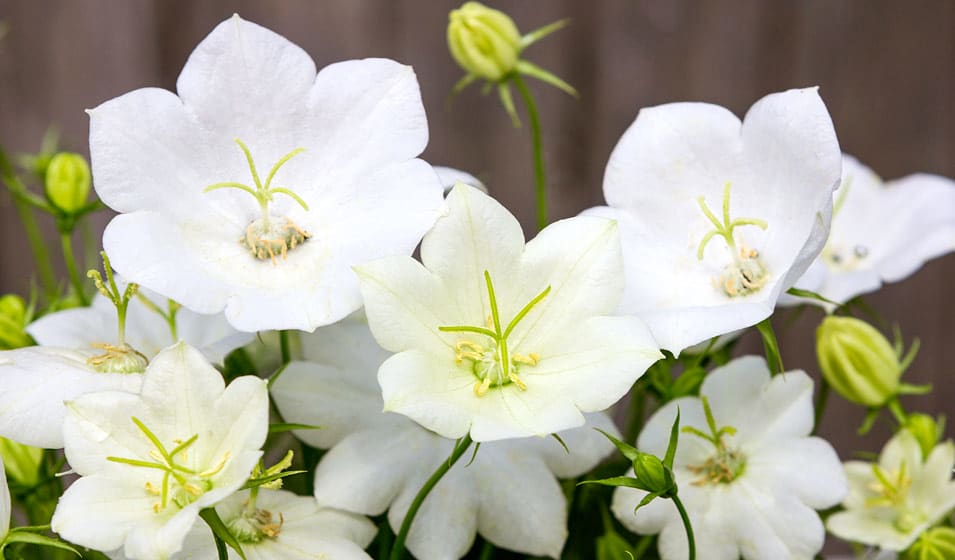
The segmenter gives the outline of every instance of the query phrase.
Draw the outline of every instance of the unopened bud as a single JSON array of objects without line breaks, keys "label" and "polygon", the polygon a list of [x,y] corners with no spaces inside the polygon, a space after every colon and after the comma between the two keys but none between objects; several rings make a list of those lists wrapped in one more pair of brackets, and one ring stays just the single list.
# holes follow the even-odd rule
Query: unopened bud
[{"label": "unopened bud", "polygon": [[898,394],[903,367],[891,343],[875,328],[863,321],[854,318],[829,316],[825,319],[817,330],[817,356],[823,375],[832,388],[848,400],[870,407],[881,406]]},{"label": "unopened bud", "polygon": [[26,487],[35,487],[39,480],[39,471],[42,460],[42,449],[21,444],[0,436],[0,453],[7,476],[12,480]]},{"label": "unopened bud", "polygon": [[45,182],[45,188],[46,196],[55,207],[69,214],[77,212],[86,204],[91,185],[91,176],[89,167],[84,157],[74,153],[61,152],[52,157],[46,171]]},{"label": "unopened bud", "polygon": [[521,48],[521,36],[514,22],[507,14],[483,5],[478,2],[467,2],[459,8],[450,12],[447,34],[449,48],[454,59],[468,73],[490,81],[498,81],[514,70]]},{"label": "unopened bud", "polygon": [[640,453],[632,463],[634,471],[635,477],[639,480],[652,492],[666,493],[673,489],[674,483],[672,475],[667,468],[659,458],[653,455],[645,453]]},{"label": "unopened bud", "polygon": [[7,350],[30,346],[33,342],[25,330],[30,317],[27,306],[23,299],[16,295],[8,294],[0,297],[0,350]]},{"label": "unopened bud", "polygon": [[926,459],[941,439],[944,433],[944,428],[945,422],[944,417],[940,417],[937,421],[928,415],[920,413],[913,413],[908,416],[903,427],[914,435],[920,446],[922,453],[923,460]]}]

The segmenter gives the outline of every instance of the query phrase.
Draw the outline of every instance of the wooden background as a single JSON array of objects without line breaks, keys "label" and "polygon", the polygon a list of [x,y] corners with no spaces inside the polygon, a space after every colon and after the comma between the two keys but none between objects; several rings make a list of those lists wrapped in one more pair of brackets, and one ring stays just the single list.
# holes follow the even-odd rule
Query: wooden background
[{"label": "wooden background", "polygon": [[[679,100],[713,101],[742,114],[753,101],[770,92],[818,84],[831,113],[843,147],[888,179],[920,170],[955,177],[955,2],[950,0],[674,1],[493,1],[513,16],[523,31],[569,16],[573,25],[527,51],[527,57],[568,80],[581,91],[579,102],[551,88],[534,87],[542,112],[553,218],[567,217],[600,202],[603,169],[611,149],[641,107]],[[481,97],[476,88],[464,92],[449,110],[445,103],[449,89],[462,73],[448,56],[445,40],[447,13],[456,3],[434,1],[280,0],[268,2],[108,0],[90,1],[0,0],[0,16],[10,27],[0,46],[0,141],[8,151],[35,150],[48,124],[59,125],[65,147],[86,153],[87,118],[82,110],[137,87],[158,86],[173,90],[177,74],[194,46],[220,21],[237,12],[288,37],[311,54],[319,67],[334,61],[373,56],[389,57],[415,66],[430,119],[431,140],[425,156],[430,162],[471,170],[531,230],[534,216],[528,131],[513,129],[494,97]],[[907,401],[931,412],[955,412],[955,256],[932,262],[907,281],[885,288],[868,301],[887,318],[900,324],[905,334],[922,338],[923,350],[906,379],[911,382],[934,382],[935,393]],[[8,195],[0,191],[0,292],[26,292],[31,261]],[[821,433],[833,439],[845,458],[854,449],[878,449],[891,426],[885,420],[868,439],[854,436],[862,414],[833,396]],[[811,311],[780,335],[786,366],[816,373],[812,334],[821,314]],[[750,336],[742,346],[758,350],[758,342]],[[102,228],[109,216],[102,214],[96,226]]]}]

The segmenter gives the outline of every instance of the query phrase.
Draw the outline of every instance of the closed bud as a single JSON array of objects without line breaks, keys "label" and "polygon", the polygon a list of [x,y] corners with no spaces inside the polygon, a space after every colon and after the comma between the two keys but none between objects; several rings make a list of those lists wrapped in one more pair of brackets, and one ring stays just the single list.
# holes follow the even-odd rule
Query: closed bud
[{"label": "closed bud", "polygon": [[951,527],[939,526],[925,531],[914,544],[901,555],[902,560],[930,560],[955,558],[955,530]]},{"label": "closed bud", "polygon": [[7,350],[30,346],[33,342],[25,330],[30,318],[27,306],[23,299],[13,294],[8,294],[0,297],[0,350]]},{"label": "closed bud", "polygon": [[659,458],[653,455],[645,453],[640,453],[632,463],[634,471],[635,477],[644,484],[648,491],[656,493],[657,492],[665,494],[674,488],[674,483],[672,475],[667,468]]},{"label": "closed bud", "polygon": [[869,407],[883,406],[898,393],[903,367],[891,343],[875,328],[863,321],[854,318],[829,316],[825,319],[817,330],[817,357],[824,377],[831,387],[848,400]]},{"label": "closed bud", "polygon": [[43,453],[42,449],[24,445],[0,436],[0,451],[7,476],[11,480],[23,486],[32,488],[37,485],[39,478],[39,472]]},{"label": "closed bud", "polygon": [[84,157],[74,153],[61,152],[56,154],[50,161],[46,170],[45,181],[45,190],[47,198],[57,208],[69,214],[75,213],[85,205],[88,197],[91,185],[91,176],[89,167]]},{"label": "closed bud", "polygon": [[522,46],[520,34],[514,22],[507,14],[483,5],[478,2],[467,2],[459,8],[450,12],[447,34],[448,44],[453,58],[468,74],[492,81],[498,81],[515,69]]},{"label": "closed bud", "polygon": [[931,452],[942,438],[944,431],[944,417],[939,418],[937,421],[928,415],[920,413],[913,413],[908,416],[903,427],[914,435],[919,444],[922,454],[923,460],[926,459]]}]

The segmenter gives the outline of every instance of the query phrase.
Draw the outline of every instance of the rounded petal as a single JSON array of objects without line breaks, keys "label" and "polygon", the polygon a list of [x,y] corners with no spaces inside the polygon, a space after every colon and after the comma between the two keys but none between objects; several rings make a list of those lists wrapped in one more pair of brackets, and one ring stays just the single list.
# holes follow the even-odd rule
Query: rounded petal
[{"label": "rounded petal", "polygon": [[459,182],[473,187],[485,193],[489,192],[487,187],[478,179],[469,173],[454,168],[441,166],[434,166],[433,168],[446,194]]},{"label": "rounded petal", "polygon": [[553,438],[537,438],[508,441],[503,441],[495,445],[508,446],[517,449],[534,449],[545,461],[553,474],[559,478],[572,478],[582,475],[595,467],[614,451],[614,447],[596,428],[619,437],[618,430],[611,419],[606,413],[597,413],[585,414],[586,424],[578,428],[571,429],[558,434],[567,447],[569,453]]},{"label": "rounded petal", "polygon": [[839,504],[848,494],[848,484],[845,472],[833,446],[817,436],[807,438],[790,438],[778,440],[773,446],[768,446],[749,456],[747,463],[747,476],[751,475],[759,479],[768,487],[778,484],[797,497],[801,502],[815,510],[823,510]]},{"label": "rounded petal", "polygon": [[54,449],[64,447],[63,425],[66,414],[64,403],[88,392],[112,390],[138,392],[143,378],[140,374],[101,373],[91,370],[85,361],[91,355],[52,347],[30,347],[0,353],[0,383],[4,388],[4,398],[0,404],[0,435],[27,445]]}]

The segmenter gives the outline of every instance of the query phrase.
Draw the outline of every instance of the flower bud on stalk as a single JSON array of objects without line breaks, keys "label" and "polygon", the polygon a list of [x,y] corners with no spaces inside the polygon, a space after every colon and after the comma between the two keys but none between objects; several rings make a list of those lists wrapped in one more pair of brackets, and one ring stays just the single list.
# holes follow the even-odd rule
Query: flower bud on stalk
[{"label": "flower bud on stalk", "polygon": [[955,528],[940,526],[925,531],[915,543],[901,555],[902,560],[922,560],[955,558]]},{"label": "flower bud on stalk", "polygon": [[899,356],[889,341],[876,329],[863,321],[854,318],[829,316],[823,321],[817,330],[817,357],[824,377],[831,387],[848,400],[869,407],[881,407],[899,393],[900,379],[903,369]]},{"label": "flower bud on stalk", "polygon": [[84,157],[74,153],[61,152],[56,154],[50,161],[46,171],[45,182],[45,193],[50,202],[58,209],[67,214],[77,213],[86,203],[91,188],[91,176],[90,169]]},{"label": "flower bud on stalk", "polygon": [[461,67],[471,74],[490,81],[498,81],[514,69],[521,49],[521,36],[514,22],[507,14],[475,2],[468,2],[450,13],[447,34],[448,43],[452,56]]},{"label": "flower bud on stalk", "polygon": [[921,449],[923,460],[928,458],[929,455],[941,439],[944,433],[945,418],[942,416],[937,420],[928,415],[920,413],[915,413],[908,416],[904,428],[914,435]]},{"label": "flower bud on stalk", "polygon": [[25,328],[29,322],[31,313],[23,299],[16,295],[8,294],[0,297],[0,350],[8,350],[33,345],[31,337],[25,332]]}]

